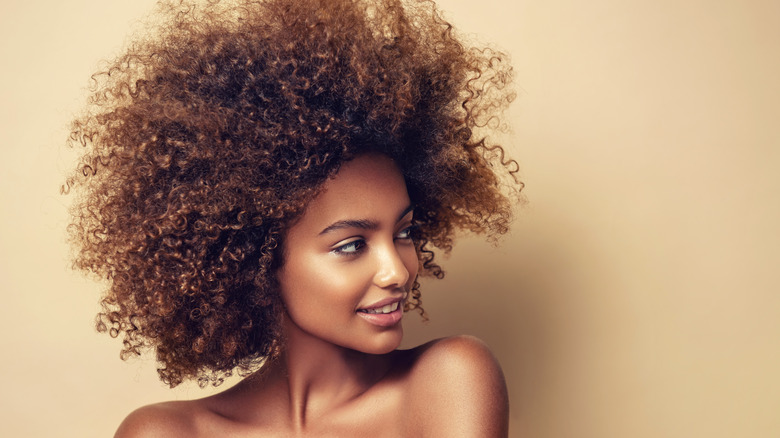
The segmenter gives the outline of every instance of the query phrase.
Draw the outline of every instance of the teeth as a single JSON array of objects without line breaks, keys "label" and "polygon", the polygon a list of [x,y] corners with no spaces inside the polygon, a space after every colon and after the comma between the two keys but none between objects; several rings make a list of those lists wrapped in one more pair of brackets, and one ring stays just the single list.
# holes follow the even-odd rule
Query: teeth
[{"label": "teeth", "polygon": [[397,310],[399,306],[399,302],[394,302],[396,303],[389,304],[384,306],[380,308],[372,309],[365,309],[360,311],[362,311],[366,313],[373,314],[385,314],[390,313]]}]

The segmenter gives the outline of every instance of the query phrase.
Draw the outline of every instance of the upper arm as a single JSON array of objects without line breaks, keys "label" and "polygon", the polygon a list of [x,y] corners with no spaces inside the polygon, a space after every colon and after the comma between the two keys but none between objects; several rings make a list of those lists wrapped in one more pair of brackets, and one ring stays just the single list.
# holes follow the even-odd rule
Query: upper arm
[{"label": "upper arm", "polygon": [[465,336],[458,336],[437,341],[425,347],[413,367],[410,406],[416,416],[415,421],[425,436],[470,437],[506,437],[508,433],[508,396],[504,377],[498,362],[484,343],[476,338]]},{"label": "upper arm", "polygon": [[163,403],[141,407],[129,414],[120,425],[113,438],[146,438],[169,437],[191,437],[196,435],[192,422],[183,410],[170,403]]}]

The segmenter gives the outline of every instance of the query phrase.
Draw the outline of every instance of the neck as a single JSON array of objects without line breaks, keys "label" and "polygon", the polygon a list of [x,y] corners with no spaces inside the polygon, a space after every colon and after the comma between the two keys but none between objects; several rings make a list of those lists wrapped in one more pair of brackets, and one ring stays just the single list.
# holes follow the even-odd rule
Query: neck
[{"label": "neck", "polygon": [[305,427],[307,420],[313,420],[348,403],[362,394],[383,377],[388,372],[389,364],[385,355],[371,355],[335,345],[307,333],[286,318],[284,325],[286,337],[284,349],[278,363],[288,391],[291,418],[294,428],[299,430]]}]

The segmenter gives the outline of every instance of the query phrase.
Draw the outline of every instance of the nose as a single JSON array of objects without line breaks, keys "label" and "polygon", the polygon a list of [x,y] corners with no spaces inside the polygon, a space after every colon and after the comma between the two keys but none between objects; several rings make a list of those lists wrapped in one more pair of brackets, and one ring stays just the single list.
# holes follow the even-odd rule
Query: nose
[{"label": "nose", "polygon": [[410,277],[410,273],[405,264],[402,255],[394,243],[383,245],[376,255],[377,259],[377,265],[374,283],[381,288],[404,288]]}]

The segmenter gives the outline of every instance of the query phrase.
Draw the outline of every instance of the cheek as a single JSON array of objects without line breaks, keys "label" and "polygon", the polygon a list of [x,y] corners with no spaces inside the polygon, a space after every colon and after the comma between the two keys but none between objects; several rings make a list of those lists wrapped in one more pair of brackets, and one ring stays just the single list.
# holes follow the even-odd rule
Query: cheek
[{"label": "cheek", "polygon": [[364,287],[365,279],[362,271],[352,264],[348,270],[346,265],[326,255],[324,256],[298,257],[294,264],[287,266],[280,276],[280,282],[283,300],[290,311],[290,307],[306,308],[327,305],[349,306],[360,297],[354,297]]}]

